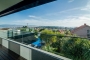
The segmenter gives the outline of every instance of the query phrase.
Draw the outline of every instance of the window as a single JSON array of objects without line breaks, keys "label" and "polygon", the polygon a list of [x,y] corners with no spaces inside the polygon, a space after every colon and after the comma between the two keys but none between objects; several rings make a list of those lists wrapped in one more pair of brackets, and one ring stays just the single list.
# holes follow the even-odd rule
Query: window
[{"label": "window", "polygon": [[90,30],[87,30],[87,33],[90,33]]},{"label": "window", "polygon": [[90,38],[90,30],[87,30],[87,37]]}]

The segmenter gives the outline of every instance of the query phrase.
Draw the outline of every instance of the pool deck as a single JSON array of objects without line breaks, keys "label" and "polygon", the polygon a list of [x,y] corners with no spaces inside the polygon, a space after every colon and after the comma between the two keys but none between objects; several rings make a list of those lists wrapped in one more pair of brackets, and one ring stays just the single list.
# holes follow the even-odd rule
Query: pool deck
[{"label": "pool deck", "polygon": [[0,60],[26,60],[26,59],[18,55],[10,50],[6,48],[0,44]]}]

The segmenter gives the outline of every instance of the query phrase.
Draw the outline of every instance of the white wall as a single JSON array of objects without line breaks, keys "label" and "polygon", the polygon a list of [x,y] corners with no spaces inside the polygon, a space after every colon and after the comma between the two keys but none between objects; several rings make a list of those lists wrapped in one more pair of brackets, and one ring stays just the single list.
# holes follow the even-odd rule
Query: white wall
[{"label": "white wall", "polygon": [[9,43],[8,45],[9,41],[5,39],[2,39],[2,45],[7,48],[8,48],[8,47]]},{"label": "white wall", "polygon": [[31,60],[31,49],[29,49],[21,45],[20,46],[20,56],[21,56],[27,59],[27,60]]}]

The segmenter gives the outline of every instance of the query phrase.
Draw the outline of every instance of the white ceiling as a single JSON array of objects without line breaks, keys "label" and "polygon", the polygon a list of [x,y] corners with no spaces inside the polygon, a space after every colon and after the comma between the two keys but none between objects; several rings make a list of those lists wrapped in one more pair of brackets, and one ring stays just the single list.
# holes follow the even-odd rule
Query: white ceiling
[{"label": "white ceiling", "polygon": [[24,0],[0,0],[0,12],[16,4]]}]

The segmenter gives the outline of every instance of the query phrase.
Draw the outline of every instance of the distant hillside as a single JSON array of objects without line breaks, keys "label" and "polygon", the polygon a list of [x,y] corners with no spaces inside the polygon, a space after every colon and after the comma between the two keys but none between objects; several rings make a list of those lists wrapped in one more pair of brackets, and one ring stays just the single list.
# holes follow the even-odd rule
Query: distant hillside
[{"label": "distant hillside", "polygon": [[18,27],[22,27],[24,25],[15,25],[3,24],[4,25],[0,25],[0,28],[9,28]]},{"label": "distant hillside", "polygon": [[37,28],[45,28],[56,29],[73,29],[75,27],[68,27],[56,26],[40,26]]},{"label": "distant hillside", "polygon": [[[22,27],[26,25],[14,25],[6,24],[2,24],[1,26],[0,24],[0,28],[11,28],[18,27]],[[28,25],[28,27],[37,27],[34,25]]]}]

